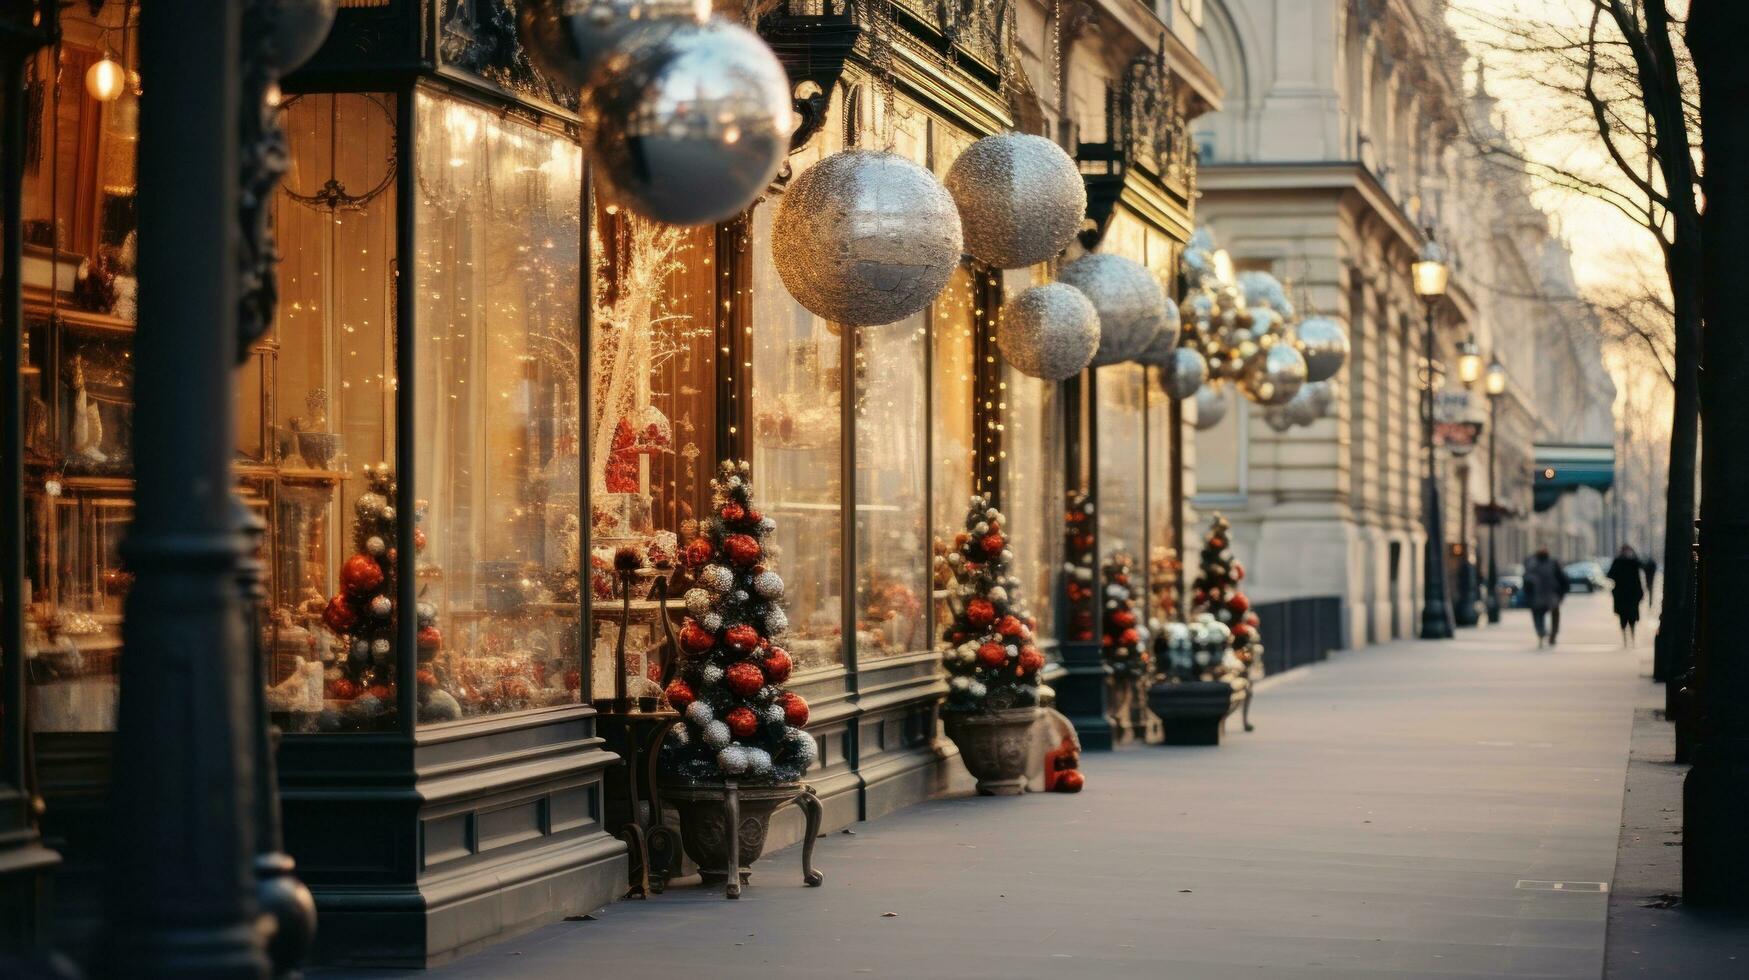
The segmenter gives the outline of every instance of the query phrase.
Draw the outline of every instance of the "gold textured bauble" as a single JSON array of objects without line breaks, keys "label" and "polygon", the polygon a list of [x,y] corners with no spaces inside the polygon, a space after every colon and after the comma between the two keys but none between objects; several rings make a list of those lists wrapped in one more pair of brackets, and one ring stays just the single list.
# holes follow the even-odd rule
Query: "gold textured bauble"
[{"label": "gold textured bauble", "polygon": [[978,139],[955,160],[943,182],[957,204],[963,229],[965,250],[979,260],[1001,269],[1021,268],[1043,262],[1059,254],[1073,242],[1086,213],[1086,187],[1075,162],[1059,145],[1044,137],[1020,133],[1006,133]]},{"label": "gold textured bauble", "polygon": [[1144,351],[1166,321],[1166,299],[1158,282],[1150,271],[1135,261],[1120,256],[1096,253],[1083,256],[1063,267],[1057,278],[1086,294],[1099,313],[1101,333],[1099,348],[1093,360],[1094,367],[1130,361]]},{"label": "gold textured bauble", "polygon": [[1099,344],[1100,329],[1098,313],[1086,296],[1073,287],[1058,282],[1028,288],[1003,304],[996,341],[1005,359],[1023,374],[1049,381],[1061,381],[1076,374],[1087,366]]},{"label": "gold textured bauble", "polygon": [[783,195],[773,226],[772,260],[788,291],[804,308],[828,320],[858,327],[894,323],[926,308],[943,289],[960,261],[962,244],[960,218],[952,198],[929,171],[896,153],[855,149],[828,156],[797,176]]},{"label": "gold textured bauble", "polygon": [[1296,395],[1306,380],[1306,361],[1291,345],[1279,344],[1272,347],[1258,363],[1248,366],[1238,380],[1239,389],[1250,400],[1262,405],[1284,405]]},{"label": "gold textured bauble", "polygon": [[1332,319],[1323,317],[1309,317],[1298,325],[1295,332],[1297,346],[1307,362],[1307,381],[1312,382],[1326,381],[1340,371],[1347,358],[1350,347],[1349,339],[1341,324]]},{"label": "gold textured bauble", "polygon": [[722,19],[703,24],[682,24],[655,40],[641,39],[627,56],[604,66],[590,100],[594,157],[606,196],[646,218],[673,225],[704,225],[735,216],[765,192],[787,156],[793,113],[787,73],[765,42],[747,29]]}]

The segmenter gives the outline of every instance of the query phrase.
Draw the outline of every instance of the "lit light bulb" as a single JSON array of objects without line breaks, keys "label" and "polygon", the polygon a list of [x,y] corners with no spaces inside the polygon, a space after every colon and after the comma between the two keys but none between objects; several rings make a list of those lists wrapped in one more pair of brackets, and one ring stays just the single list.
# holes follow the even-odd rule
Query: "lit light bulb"
[{"label": "lit light bulb", "polygon": [[87,88],[92,97],[102,102],[108,102],[116,99],[122,94],[127,76],[121,65],[106,55],[103,59],[95,63],[88,69],[85,79]]}]

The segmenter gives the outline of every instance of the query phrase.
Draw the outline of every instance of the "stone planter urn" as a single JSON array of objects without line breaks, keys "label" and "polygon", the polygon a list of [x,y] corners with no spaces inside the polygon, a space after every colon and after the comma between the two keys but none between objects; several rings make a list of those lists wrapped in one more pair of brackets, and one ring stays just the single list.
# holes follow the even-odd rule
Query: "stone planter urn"
[{"label": "stone planter urn", "polygon": [[977,792],[982,795],[1018,795],[1024,792],[1031,729],[1039,712],[1035,706],[984,712],[943,711],[942,716],[947,737],[958,747],[966,769],[977,779]]},{"label": "stone planter urn", "polygon": [[1224,720],[1239,702],[1240,696],[1232,685],[1224,681],[1188,681],[1180,683],[1160,682],[1149,689],[1147,699],[1150,710],[1162,721],[1163,745],[1218,745]]},{"label": "stone planter urn", "polygon": [[805,885],[821,885],[824,876],[812,866],[813,849],[823,818],[823,807],[811,787],[798,783],[740,785],[732,780],[716,783],[691,783],[663,784],[660,798],[674,807],[680,816],[681,843],[686,855],[696,863],[706,886],[724,886],[726,898],[739,898],[744,884],[751,878],[750,865],[762,855],[772,815],[791,803],[801,806],[807,824],[801,850]]}]

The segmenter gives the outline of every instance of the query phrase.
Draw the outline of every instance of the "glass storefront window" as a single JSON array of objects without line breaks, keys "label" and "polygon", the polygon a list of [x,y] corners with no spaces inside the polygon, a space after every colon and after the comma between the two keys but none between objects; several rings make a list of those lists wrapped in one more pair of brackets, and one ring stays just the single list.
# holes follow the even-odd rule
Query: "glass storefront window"
[{"label": "glass storefront window", "polygon": [[859,656],[875,658],[929,648],[926,601],[932,581],[928,561],[926,494],[929,467],[925,456],[927,323],[923,313],[894,324],[853,329],[856,445],[856,625]]},{"label": "glass storefront window", "polygon": [[1022,598],[1039,623],[1034,633],[1046,643],[1055,641],[1054,583],[1062,564],[1062,517],[1064,448],[1061,442],[1060,386],[1005,368],[999,392],[1004,444],[1001,475],[1001,507],[1011,526],[1010,546],[1015,555],[1014,572],[1021,581]]},{"label": "glass storefront window", "polygon": [[469,104],[420,92],[415,109],[418,208],[415,218],[415,406],[421,431],[414,478],[416,519],[425,545],[417,560],[421,722],[436,722],[581,701],[579,588],[581,361],[577,344],[581,151],[572,141]]},{"label": "glass storefront window", "polygon": [[[1102,564],[1121,552],[1138,561],[1145,545],[1147,463],[1144,441],[1145,383],[1143,366],[1128,362],[1098,369],[1097,388],[1098,460],[1097,521]],[[1132,580],[1132,587],[1139,590],[1142,583]]]},{"label": "glass storefront window", "polygon": [[932,350],[932,402],[929,420],[931,426],[932,534],[935,622],[944,625],[953,617],[946,600],[953,576],[944,558],[955,549],[954,537],[964,530],[969,498],[973,490],[976,448],[974,423],[977,416],[974,399],[977,390],[974,333],[981,312],[975,275],[962,264],[929,309]]},{"label": "glass storefront window", "polygon": [[772,542],[781,549],[781,572],[786,584],[784,605],[790,626],[783,642],[799,670],[826,667],[843,663],[843,370],[842,329],[806,311],[786,293],[771,258],[771,227],[777,202],[766,202],[755,209],[751,224],[751,361],[753,471],[765,513],[777,523]]}]

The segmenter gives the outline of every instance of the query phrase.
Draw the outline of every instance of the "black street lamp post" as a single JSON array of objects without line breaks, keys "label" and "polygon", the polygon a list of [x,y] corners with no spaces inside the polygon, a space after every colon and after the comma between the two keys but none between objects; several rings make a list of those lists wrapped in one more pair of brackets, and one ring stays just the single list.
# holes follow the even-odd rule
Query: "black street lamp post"
[{"label": "black street lamp post", "polygon": [[[1478,612],[1482,599],[1478,593],[1479,577],[1471,542],[1470,527],[1471,509],[1469,487],[1470,469],[1466,466],[1458,469],[1461,494],[1459,553],[1462,561],[1458,585],[1460,594],[1454,613],[1457,626],[1472,627],[1477,625],[1480,617]],[[1460,381],[1469,389],[1481,378],[1482,361],[1479,349],[1473,336],[1458,345],[1457,372]],[[1475,447],[1472,443],[1461,448],[1465,455]],[[1459,447],[1453,446],[1453,455],[1459,454]]]},{"label": "black street lamp post", "polygon": [[1423,301],[1425,316],[1423,345],[1424,369],[1421,404],[1423,448],[1425,459],[1422,494],[1423,518],[1426,535],[1424,550],[1424,596],[1419,636],[1423,639],[1451,639],[1454,635],[1451,608],[1447,592],[1444,564],[1444,542],[1434,443],[1434,392],[1435,314],[1438,300],[1444,295],[1449,277],[1443,248],[1435,241],[1429,229],[1428,238],[1412,268],[1414,288]]},{"label": "black street lamp post", "polygon": [[1489,401],[1489,448],[1488,471],[1489,500],[1487,593],[1485,600],[1488,623],[1495,624],[1499,623],[1501,613],[1498,591],[1497,549],[1496,532],[1500,514],[1497,495],[1497,470],[1498,404],[1506,388],[1507,378],[1504,366],[1495,354],[1486,372],[1485,390]]}]

